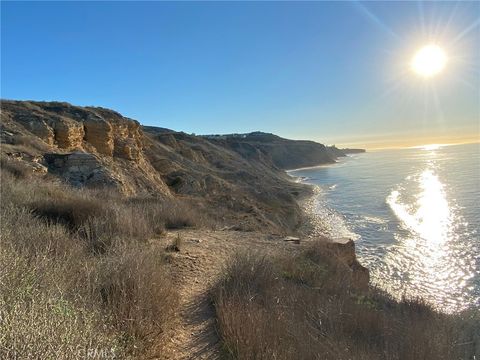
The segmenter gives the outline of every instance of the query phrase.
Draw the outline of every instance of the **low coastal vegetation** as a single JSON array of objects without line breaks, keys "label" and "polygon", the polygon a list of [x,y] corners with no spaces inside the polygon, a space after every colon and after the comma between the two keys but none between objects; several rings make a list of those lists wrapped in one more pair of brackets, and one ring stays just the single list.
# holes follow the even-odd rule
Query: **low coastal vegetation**
[{"label": "low coastal vegetation", "polygon": [[224,276],[217,284],[212,294],[218,322],[218,330],[222,338],[224,356],[233,359],[353,359],[359,360],[388,359],[474,359],[480,350],[480,317],[477,310],[455,315],[441,313],[418,299],[396,300],[376,289],[359,284],[351,270],[329,250],[324,241],[319,240],[297,256],[268,258],[247,254],[238,255],[228,265]]},{"label": "low coastal vegetation", "polygon": [[149,240],[167,229],[201,225],[202,218],[189,206],[170,199],[125,198],[110,192],[74,189],[53,180],[47,181],[29,176],[29,172],[18,165],[3,161],[1,176],[0,317],[0,359],[14,358],[71,359],[85,358],[89,354],[121,358],[142,353],[153,339],[158,340],[169,328],[174,318],[179,296],[166,266],[164,249]]}]

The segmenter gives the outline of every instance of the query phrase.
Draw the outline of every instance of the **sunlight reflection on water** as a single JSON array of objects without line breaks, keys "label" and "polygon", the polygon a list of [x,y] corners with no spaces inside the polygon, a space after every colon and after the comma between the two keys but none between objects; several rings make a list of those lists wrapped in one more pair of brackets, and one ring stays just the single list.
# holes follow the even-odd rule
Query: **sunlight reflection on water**
[{"label": "sunlight reflection on water", "polygon": [[[399,242],[390,249],[384,260],[387,268],[401,269],[400,273],[409,278],[414,287],[403,291],[405,295],[414,296],[421,296],[437,304],[447,311],[456,310],[463,301],[464,289],[467,280],[474,276],[474,259],[467,259],[468,252],[454,247],[457,239],[456,227],[461,226],[464,222],[460,215],[455,212],[455,204],[448,202],[444,186],[435,172],[434,165],[430,162],[427,168],[416,176],[409,176],[405,180],[416,183],[418,191],[413,194],[416,200],[412,202],[402,200],[402,190],[393,190],[386,200],[406,231],[404,236],[397,234],[396,238]],[[383,284],[384,287],[394,287],[401,284]],[[396,282],[402,281],[400,276]],[[410,193],[413,187],[409,185]]]},{"label": "sunlight reflection on water", "polygon": [[450,209],[442,184],[432,170],[426,169],[419,177],[419,183],[421,188],[421,192],[418,197],[416,208],[413,213],[409,206],[403,204],[399,201],[400,191],[394,190],[387,199],[387,202],[395,213],[402,221],[404,225],[423,239],[427,241],[427,244],[441,244],[448,240],[448,234],[452,222]]}]

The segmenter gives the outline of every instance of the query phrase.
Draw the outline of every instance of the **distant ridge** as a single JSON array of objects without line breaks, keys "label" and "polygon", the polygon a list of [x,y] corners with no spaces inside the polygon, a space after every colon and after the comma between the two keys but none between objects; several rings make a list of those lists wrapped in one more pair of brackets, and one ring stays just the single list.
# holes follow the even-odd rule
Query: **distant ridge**
[{"label": "distant ridge", "polygon": [[330,163],[334,163],[338,157],[343,157],[348,154],[366,152],[362,149],[340,149],[335,146],[328,146],[309,140],[294,140],[286,139],[271,133],[257,131],[249,133],[239,133],[219,135],[203,135],[202,137],[230,148],[245,156],[245,147],[248,145],[257,149],[272,161],[274,165],[282,169],[290,169],[320,165]]}]

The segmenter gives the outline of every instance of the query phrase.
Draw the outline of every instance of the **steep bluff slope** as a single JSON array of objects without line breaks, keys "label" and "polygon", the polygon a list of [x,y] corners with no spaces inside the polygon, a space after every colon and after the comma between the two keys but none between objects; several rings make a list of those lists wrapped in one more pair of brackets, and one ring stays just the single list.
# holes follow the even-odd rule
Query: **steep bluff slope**
[{"label": "steep bluff slope", "polygon": [[224,147],[229,148],[246,158],[255,158],[270,162],[277,167],[281,169],[289,169],[320,165],[323,164],[334,163],[337,157],[346,156],[343,151],[335,147],[328,147],[322,144],[311,141],[301,140],[289,140],[272,134],[259,132],[244,134],[218,135],[209,135],[204,137],[211,141]]},{"label": "steep bluff slope", "polygon": [[146,135],[149,145],[146,153],[156,171],[161,174],[166,183],[177,196],[194,196],[202,199],[201,205],[218,220],[236,224],[240,215],[242,225],[241,228],[256,229],[262,226],[274,227],[278,223],[280,227],[293,229],[300,223],[301,215],[296,199],[307,191],[303,185],[293,183],[285,173],[260,157],[246,159],[234,151],[201,138],[177,132],[163,133],[155,133],[150,130]]}]

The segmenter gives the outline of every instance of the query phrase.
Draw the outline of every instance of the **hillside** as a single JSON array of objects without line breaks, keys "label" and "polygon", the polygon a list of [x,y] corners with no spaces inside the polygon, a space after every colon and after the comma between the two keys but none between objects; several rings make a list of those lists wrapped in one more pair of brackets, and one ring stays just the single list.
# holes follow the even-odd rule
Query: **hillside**
[{"label": "hillside", "polygon": [[245,158],[262,158],[272,163],[277,167],[281,169],[290,169],[313,166],[335,162],[337,158],[347,155],[343,151],[335,147],[329,147],[313,141],[285,139],[273,134],[260,132],[254,132],[246,134],[212,135],[205,136],[208,140],[235,151]]},{"label": "hillside", "polygon": [[206,137],[195,136],[162,128],[142,127],[138,121],[127,118],[112,110],[95,107],[82,107],[60,102],[6,101],[2,102],[1,122],[2,158],[25,165],[41,176],[54,176],[76,187],[109,188],[130,196],[150,196],[179,197],[195,204],[217,222],[226,226],[249,230],[267,229],[279,232],[294,231],[301,223],[301,211],[296,201],[309,192],[307,187],[292,182],[282,169],[295,168],[334,162],[337,156],[343,155],[340,150],[310,141],[291,141],[271,134],[253,133],[244,136]]}]

